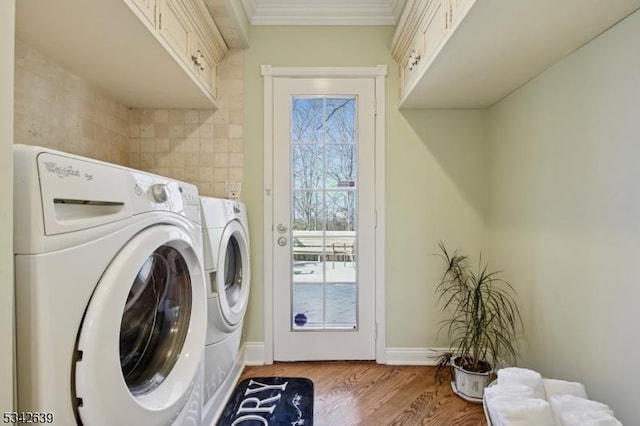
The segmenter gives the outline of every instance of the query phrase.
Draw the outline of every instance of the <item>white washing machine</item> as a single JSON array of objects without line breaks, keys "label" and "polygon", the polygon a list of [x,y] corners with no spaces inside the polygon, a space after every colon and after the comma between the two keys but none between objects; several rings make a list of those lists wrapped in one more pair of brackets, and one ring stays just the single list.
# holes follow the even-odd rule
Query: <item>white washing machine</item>
[{"label": "white washing machine", "polygon": [[204,368],[203,425],[211,425],[216,421],[224,407],[242,370],[243,362],[240,358],[239,349],[242,331],[242,325],[248,302],[250,283],[249,237],[246,210],[244,204],[236,201],[206,197],[200,197],[203,217],[202,224],[204,235],[204,264],[208,295],[208,318]]},{"label": "white washing machine", "polygon": [[203,350],[206,334],[206,295],[202,257],[202,236],[200,206],[196,187],[154,175],[43,148],[16,145],[14,149],[15,183],[14,209],[18,411],[51,414],[56,425],[197,425],[201,422]]}]

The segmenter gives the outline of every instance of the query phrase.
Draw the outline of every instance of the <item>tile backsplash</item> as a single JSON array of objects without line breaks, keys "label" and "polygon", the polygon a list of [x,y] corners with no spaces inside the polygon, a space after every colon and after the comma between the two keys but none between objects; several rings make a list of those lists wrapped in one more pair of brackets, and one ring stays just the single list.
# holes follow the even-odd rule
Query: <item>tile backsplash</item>
[{"label": "tile backsplash", "polygon": [[15,61],[15,143],[39,145],[151,172],[196,184],[201,195],[224,197],[224,182],[242,182],[243,170],[243,131],[244,113],[243,84],[244,50],[230,50],[224,60],[218,67],[218,110],[148,109],[132,109],[112,99],[84,80],[17,39]]},{"label": "tile backsplash", "polygon": [[225,182],[242,182],[243,170],[243,123],[244,119],[243,94],[243,80],[244,52],[240,50],[230,50],[224,60],[218,67],[218,110],[132,109],[130,113],[130,136],[128,166],[196,184],[201,195],[225,197]]},{"label": "tile backsplash", "polygon": [[110,98],[79,77],[24,43],[16,39],[15,53],[14,142],[19,143],[44,146],[80,155],[120,164],[125,164],[129,134],[129,109],[124,105]]}]

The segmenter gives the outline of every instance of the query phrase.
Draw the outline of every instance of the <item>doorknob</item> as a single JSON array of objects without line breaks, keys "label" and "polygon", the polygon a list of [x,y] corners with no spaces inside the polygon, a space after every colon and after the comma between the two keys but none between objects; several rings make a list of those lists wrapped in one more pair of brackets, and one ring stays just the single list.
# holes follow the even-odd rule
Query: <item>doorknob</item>
[{"label": "doorknob", "polygon": [[281,223],[277,225],[277,229],[278,233],[283,234],[286,232],[287,232],[288,229],[286,225]]},{"label": "doorknob", "polygon": [[281,247],[286,245],[287,243],[287,238],[283,236],[281,236],[277,241],[278,245],[281,246]]}]

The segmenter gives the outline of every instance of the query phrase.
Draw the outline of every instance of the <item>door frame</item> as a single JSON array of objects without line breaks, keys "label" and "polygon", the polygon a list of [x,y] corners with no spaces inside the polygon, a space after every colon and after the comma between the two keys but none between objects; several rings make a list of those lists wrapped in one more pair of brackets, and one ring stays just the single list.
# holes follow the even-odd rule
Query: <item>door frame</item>
[{"label": "door frame", "polygon": [[270,65],[262,65],[261,72],[264,79],[264,183],[263,216],[264,314],[264,364],[272,364],[274,357],[274,331],[273,298],[274,290],[273,251],[274,231],[272,190],[274,179],[273,163],[274,125],[273,105],[274,101],[273,80],[278,77],[297,78],[370,78],[375,80],[374,108],[375,114],[375,165],[375,286],[375,354],[376,362],[382,364],[386,363],[385,278],[385,80],[387,73],[387,65],[378,65],[374,67],[274,67]]}]

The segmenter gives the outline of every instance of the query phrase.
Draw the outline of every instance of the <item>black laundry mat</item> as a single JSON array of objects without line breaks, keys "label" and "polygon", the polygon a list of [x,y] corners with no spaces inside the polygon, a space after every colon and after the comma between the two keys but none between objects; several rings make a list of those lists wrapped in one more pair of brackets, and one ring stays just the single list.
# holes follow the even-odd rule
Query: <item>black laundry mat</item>
[{"label": "black laundry mat", "polygon": [[280,377],[259,377],[244,380],[237,385],[222,414],[217,424],[219,426],[256,426],[260,425],[277,426],[283,425],[300,426],[313,426],[313,403],[314,393],[313,382],[306,378]]}]

